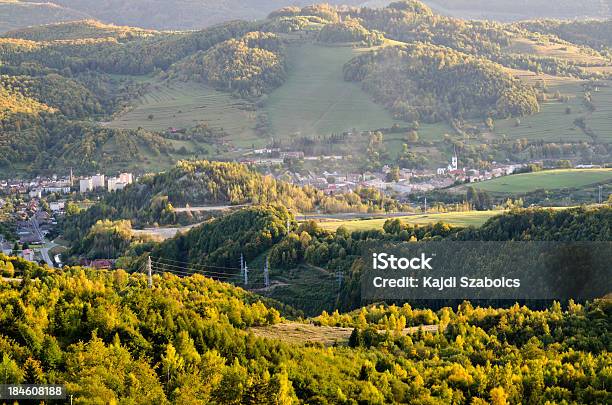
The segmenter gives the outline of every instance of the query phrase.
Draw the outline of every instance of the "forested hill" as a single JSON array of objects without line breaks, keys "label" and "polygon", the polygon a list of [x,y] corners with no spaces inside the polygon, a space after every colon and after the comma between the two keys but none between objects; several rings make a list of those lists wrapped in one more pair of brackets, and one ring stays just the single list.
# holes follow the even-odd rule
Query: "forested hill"
[{"label": "forested hill", "polygon": [[[349,81],[357,81],[366,92],[355,92],[359,102],[381,104],[380,118],[392,127],[394,119],[408,122],[442,123],[452,130],[460,120],[518,118],[539,112],[541,103],[551,98],[545,87],[517,80],[510,74],[547,74],[574,80],[598,80],[610,77],[606,23],[585,23],[584,27],[549,23],[509,24],[461,20],[437,14],[419,1],[407,0],[377,9],[320,5],[281,8],[260,21],[233,21],[198,31],[160,31],[111,25],[89,20],[32,27],[13,31],[0,38],[0,121],[0,172],[48,173],[73,167],[80,172],[143,168],[158,170],[170,166],[181,159],[215,153],[234,160],[239,154],[235,145],[265,146],[272,138],[295,144],[312,142],[315,136],[333,137],[332,129],[316,136],[308,130],[301,139],[277,132],[272,117],[280,108],[270,103],[274,91],[292,87],[287,83],[291,66],[310,56],[301,53],[310,45],[321,58],[330,48],[339,47],[341,58],[330,61],[344,67],[345,74],[327,78],[344,91],[357,91]],[[128,125],[116,125],[122,118],[146,102],[159,104]],[[201,109],[203,99],[220,104],[230,118]],[[558,57],[539,52],[539,43],[567,49]],[[168,128],[176,128],[175,119],[188,128],[180,140],[167,134]],[[194,91],[182,100],[171,95],[173,88],[185,86]],[[349,117],[335,125],[354,129],[355,118]],[[157,110],[166,118],[154,125]],[[181,101],[190,106],[192,116],[183,110]],[[335,100],[316,100],[323,105]],[[308,78],[299,86],[309,86]],[[569,57],[570,49],[579,56]],[[373,131],[384,127],[367,128]]]},{"label": "forested hill", "polygon": [[423,0],[430,6],[441,13],[467,19],[482,19],[504,21],[512,21],[532,19],[555,18],[559,19],[572,20],[584,18],[612,18],[611,4],[609,0],[583,0],[579,1],[571,0],[468,0]]},{"label": "forested hill", "polygon": [[422,44],[415,44],[406,47],[388,48],[356,58],[347,64],[344,71],[346,80],[361,82],[363,88],[394,112],[396,116],[407,121],[420,121],[434,123],[444,119],[449,120],[460,117],[478,116],[483,117],[491,116],[500,118],[529,115],[537,112],[539,108],[536,91],[504,71],[501,66],[481,58],[473,57],[441,47],[434,47]]},{"label": "forested hill", "polygon": [[251,261],[278,243],[289,233],[291,228],[297,229],[295,219],[284,207],[274,206],[264,206],[243,209],[203,224],[184,234],[179,235],[158,245],[150,254],[154,257],[159,257],[171,261],[195,263],[199,265],[208,265],[226,267],[235,267],[236,259],[242,255],[245,260]]},{"label": "forested hill", "polygon": [[546,34],[551,34],[570,42],[589,46],[595,49],[606,51],[612,46],[612,19],[606,20],[593,20],[584,22],[578,21],[565,21],[547,20],[529,21],[518,24],[522,27],[530,31]]},{"label": "forested hill", "polygon": [[[76,20],[86,18],[93,18],[112,24],[139,26],[148,28],[174,30],[181,29],[199,29],[216,24],[237,19],[251,20],[264,18],[271,11],[286,6],[304,6],[313,3],[307,0],[171,0],[162,2],[153,0],[54,0],[50,2],[27,0],[0,0],[0,13],[6,16],[0,23],[0,32],[34,25]],[[611,16],[609,0],[583,0],[578,2],[570,0],[497,0],[493,1],[481,0],[424,0],[438,12],[461,18],[472,18],[505,21],[511,21],[540,18],[556,18],[572,20],[578,18],[607,18]],[[329,0],[329,4],[356,6],[384,6],[392,1],[383,0]]]},{"label": "forested hill", "polygon": [[68,40],[91,38],[114,38],[124,41],[136,38],[140,38],[147,37],[159,34],[157,31],[125,26],[120,26],[104,24],[96,20],[80,20],[78,21],[65,22],[46,25],[40,25],[6,32],[2,36],[9,38],[16,38],[35,41],[45,41]]},{"label": "forested hill", "polygon": [[[309,0],[169,0],[165,1],[147,0],[55,0],[48,2],[25,0],[0,0],[0,10],[5,17],[0,22],[0,32],[40,24],[45,24],[89,18],[93,18],[108,23],[166,30],[200,29],[228,21],[240,19],[247,20],[262,19],[270,12],[278,8],[291,5],[304,6],[311,4]],[[326,3],[337,4],[358,5],[364,2],[360,0],[331,0]]]},{"label": "forested hill", "polygon": [[612,208],[608,207],[601,208],[580,208],[561,210],[534,209],[522,210],[493,218],[476,230],[467,230],[460,234],[460,238],[466,240],[511,240],[564,241],[612,241]]},{"label": "forested hill", "polygon": [[311,212],[316,209],[326,212],[384,211],[400,210],[400,204],[376,190],[365,189],[344,195],[328,196],[321,191],[309,186],[301,187],[263,175],[242,164],[222,162],[200,161],[181,161],[173,168],[163,173],[147,175],[125,189],[108,195],[87,210],[67,216],[64,222],[64,234],[70,241],[77,241],[84,237],[92,226],[99,220],[109,219],[113,220],[126,219],[137,225],[163,225],[181,223],[190,223],[194,221],[190,213],[182,214],[173,209],[177,208],[203,206],[252,204],[257,205],[274,204],[291,209],[295,212]]},{"label": "forested hill", "polygon": [[[153,288],[147,288],[146,275],[75,268],[52,270],[18,259],[0,255],[0,273],[24,279],[17,283],[0,280],[0,307],[4,308],[0,322],[0,383],[64,384],[75,404],[118,402],[169,404],[254,404],[343,403],[438,403],[467,402],[475,404],[533,403],[537,402],[607,404],[611,396],[606,379],[610,364],[612,308],[607,300],[580,305],[571,301],[565,310],[557,303],[539,312],[517,304],[508,309],[476,308],[466,302],[455,308],[431,309],[377,305],[346,314],[323,314],[312,321],[329,327],[315,329],[318,334],[337,333],[336,325],[354,328],[350,338],[338,338],[333,346],[291,344],[255,336],[249,328],[284,323],[279,312],[245,291],[199,276],[179,278],[169,274],[153,276]],[[437,334],[421,329],[408,336],[404,326],[435,325]]]},{"label": "forested hill", "polygon": [[[250,263],[265,253],[276,276],[285,277],[300,266],[307,266],[306,272],[314,272],[313,268],[322,268],[332,272],[344,272],[346,279],[338,296],[322,296],[315,291],[296,290],[293,295],[283,295],[281,301],[311,315],[314,308],[319,310],[333,306],[346,310],[358,308],[361,302],[361,273],[364,244],[375,241],[386,242],[455,241],[612,241],[612,207],[574,208],[565,210],[533,209],[517,210],[494,217],[481,227],[456,228],[443,223],[420,226],[405,223],[398,219],[388,219],[381,230],[350,231],[341,227],[335,232],[325,231],[313,222],[306,222],[296,225],[285,209],[274,207],[254,207],[232,213],[199,226],[186,233],[165,241],[152,249],[152,257],[178,262],[235,268],[242,253]],[[309,301],[303,298],[316,295],[316,300]],[[285,224],[288,219],[290,226],[288,230]]]}]

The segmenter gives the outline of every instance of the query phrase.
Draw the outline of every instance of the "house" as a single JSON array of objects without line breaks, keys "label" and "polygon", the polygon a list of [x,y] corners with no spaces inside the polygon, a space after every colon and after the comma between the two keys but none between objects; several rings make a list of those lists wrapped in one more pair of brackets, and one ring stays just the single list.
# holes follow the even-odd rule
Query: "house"
[{"label": "house", "polygon": [[304,158],[304,152],[300,151],[289,151],[287,152],[281,152],[280,155],[281,159],[287,159],[285,158],[292,159],[300,159]]},{"label": "house", "polygon": [[33,250],[31,249],[26,249],[22,251],[22,257],[26,260],[33,262],[35,261],[35,254]]},{"label": "house", "polygon": [[97,259],[92,261],[91,260],[90,267],[91,267],[95,269],[102,270],[107,270],[112,269],[114,265],[114,261],[109,259]]},{"label": "house", "polygon": [[32,199],[36,198],[40,199],[42,196],[42,190],[40,189],[34,189],[29,192],[29,197]]},{"label": "house", "polygon": [[118,178],[114,177],[115,178],[110,178],[108,179],[107,188],[108,192],[118,191],[119,190],[123,190],[127,185],[127,183],[123,182]]},{"label": "house", "polygon": [[63,211],[65,207],[65,202],[61,201],[59,202],[51,202],[49,205],[52,212],[56,212]]}]

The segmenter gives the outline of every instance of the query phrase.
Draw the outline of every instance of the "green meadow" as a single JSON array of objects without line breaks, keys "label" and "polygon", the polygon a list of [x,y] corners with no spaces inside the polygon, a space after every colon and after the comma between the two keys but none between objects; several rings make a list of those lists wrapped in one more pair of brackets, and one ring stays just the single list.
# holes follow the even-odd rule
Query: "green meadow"
[{"label": "green meadow", "polygon": [[548,83],[549,97],[558,91],[561,95],[569,96],[569,101],[563,102],[552,99],[541,103],[541,111],[534,115],[520,118],[520,124],[514,119],[509,119],[496,121],[494,131],[497,136],[505,135],[513,139],[526,139],[534,141],[541,140],[548,142],[563,142],[594,141],[583,130],[575,125],[574,120],[584,118],[586,124],[601,141],[612,141],[612,128],[609,124],[612,117],[612,89],[609,82],[591,93],[593,103],[596,111],[587,111],[583,99],[585,93],[581,81],[570,79],[561,80],[557,79]]},{"label": "green meadow", "polygon": [[117,116],[108,126],[114,128],[141,128],[158,131],[165,130],[170,127],[181,128],[191,128],[198,124],[206,124],[210,127],[222,129],[234,137],[246,142],[255,141],[255,135],[252,129],[256,122],[256,112],[252,111],[252,105],[247,101],[235,98],[231,94],[215,90],[201,83],[189,82],[164,82],[152,81],[148,93],[133,102],[133,107],[126,112]]},{"label": "green meadow", "polygon": [[551,190],[569,188],[578,188],[598,183],[608,182],[612,182],[612,169],[560,169],[506,176],[478,183],[472,184],[474,187],[485,191],[497,193],[525,193],[541,189]]},{"label": "green meadow", "polygon": [[324,46],[308,43],[288,48],[288,78],[284,84],[269,95],[264,110],[268,115],[272,132],[276,137],[285,138],[305,136],[327,135],[331,133],[339,133],[353,129],[364,130],[391,127],[397,121],[380,105],[374,103],[358,84],[344,81],[343,74],[343,65],[360,51],[347,46]]},{"label": "green meadow", "polygon": [[[405,223],[417,225],[424,225],[442,222],[454,226],[460,227],[473,226],[477,227],[483,224],[489,219],[502,213],[502,211],[471,211],[467,212],[433,213],[396,217]],[[337,221],[332,221],[320,222],[318,225],[327,230],[335,230],[342,226],[347,228],[350,231],[355,231],[377,229],[382,229],[383,225],[390,218],[376,218],[376,219]]]}]

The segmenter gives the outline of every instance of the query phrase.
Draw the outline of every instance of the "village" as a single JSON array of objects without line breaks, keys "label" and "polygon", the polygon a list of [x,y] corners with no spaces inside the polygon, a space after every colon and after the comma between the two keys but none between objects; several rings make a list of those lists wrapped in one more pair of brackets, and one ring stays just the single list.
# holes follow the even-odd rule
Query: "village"
[{"label": "village", "polygon": [[[524,164],[499,164],[494,161],[491,170],[482,170],[464,167],[460,167],[458,155],[454,153],[447,166],[433,169],[398,169],[385,164],[380,171],[367,171],[362,173],[350,172],[305,170],[307,173],[284,169],[274,177],[302,186],[311,186],[321,190],[329,195],[350,192],[358,188],[374,188],[386,193],[400,198],[412,193],[421,193],[450,187],[454,185],[484,181],[499,177],[513,174],[527,165]],[[256,149],[249,157],[241,160],[242,163],[253,165],[260,167],[285,166],[288,160],[294,159],[313,163],[331,161],[340,162],[346,158],[340,155],[320,156],[306,156],[300,151],[282,151],[278,148]]]},{"label": "village", "polygon": [[[60,255],[50,256],[49,251],[56,245],[48,238],[64,214],[69,201],[78,202],[92,198],[98,198],[104,194],[122,190],[137,179],[133,173],[121,173],[111,177],[98,173],[93,175],[76,177],[71,172],[64,176],[39,177],[29,180],[9,179],[0,181],[0,210],[5,210],[10,201],[12,209],[8,214],[15,227],[14,239],[0,233],[0,250],[5,253],[17,253],[27,260],[46,263],[52,267],[62,265]],[[278,179],[302,186],[311,186],[331,195],[352,192],[359,188],[372,188],[403,201],[412,193],[423,193],[460,184],[478,182],[512,174],[521,169],[525,164],[494,164],[490,170],[482,170],[460,167],[457,153],[453,154],[447,166],[434,169],[402,169],[385,166],[379,171],[368,171],[361,173],[350,172],[305,170],[291,171],[287,162],[292,159],[304,162],[329,161],[342,161],[344,156],[304,156],[303,152],[284,151],[272,149],[261,149],[242,161]],[[282,169],[271,172],[271,166]]]},{"label": "village", "polygon": [[0,181],[0,222],[11,224],[12,232],[0,233],[0,252],[7,254],[17,254],[28,261],[45,263],[50,267],[62,266],[61,255],[50,255],[50,251],[57,246],[48,235],[52,235],[59,220],[65,213],[66,206],[69,200],[79,195],[84,196],[90,193],[101,193],[121,190],[134,181],[133,173],[122,173],[115,177],[106,178],[102,173],[91,176],[75,177],[71,171],[69,175],[62,177],[55,175],[48,177],[39,177],[29,180],[12,179]]}]

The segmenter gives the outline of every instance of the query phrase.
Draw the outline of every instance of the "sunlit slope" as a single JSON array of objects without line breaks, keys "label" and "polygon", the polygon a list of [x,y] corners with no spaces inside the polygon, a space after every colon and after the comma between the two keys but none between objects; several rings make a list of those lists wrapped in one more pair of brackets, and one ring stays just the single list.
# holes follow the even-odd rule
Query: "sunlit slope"
[{"label": "sunlit slope", "polygon": [[389,127],[395,122],[390,114],[381,106],[373,102],[368,95],[357,84],[343,81],[343,65],[359,51],[349,47],[331,47],[312,44],[305,44],[300,46],[293,46],[288,49],[288,77],[284,85],[271,93],[265,107],[270,121],[272,132],[277,137],[287,137],[325,135],[347,131],[352,129],[365,130]]},{"label": "sunlit slope", "polygon": [[560,170],[552,170],[508,176],[502,177],[487,181],[473,184],[476,188],[491,192],[508,193],[516,193],[529,192],[541,189],[546,189],[550,190],[566,188],[577,188],[603,182],[612,182],[612,169],[562,169]]},{"label": "sunlit slope", "polygon": [[178,82],[167,83],[153,82],[150,91],[138,100],[134,101],[134,107],[127,112],[119,115],[107,126],[115,128],[136,128],[141,127],[148,130],[162,131],[170,127],[179,128],[190,128],[200,124],[206,124],[210,127],[223,130],[234,136],[245,139],[249,139],[253,136],[256,114],[247,108],[248,102],[232,97],[230,93],[219,92],[200,83]]},{"label": "sunlit slope", "polygon": [[[397,218],[408,224],[423,225],[434,224],[440,222],[446,223],[452,226],[462,227],[467,226],[479,226],[483,224],[490,218],[501,214],[501,211],[472,211],[468,212],[457,212],[434,214],[422,214]],[[319,225],[324,229],[333,231],[342,226],[347,228],[350,231],[359,231],[375,229],[382,229],[383,225],[390,218],[376,218],[378,219],[338,221],[334,221],[320,222]]]}]

